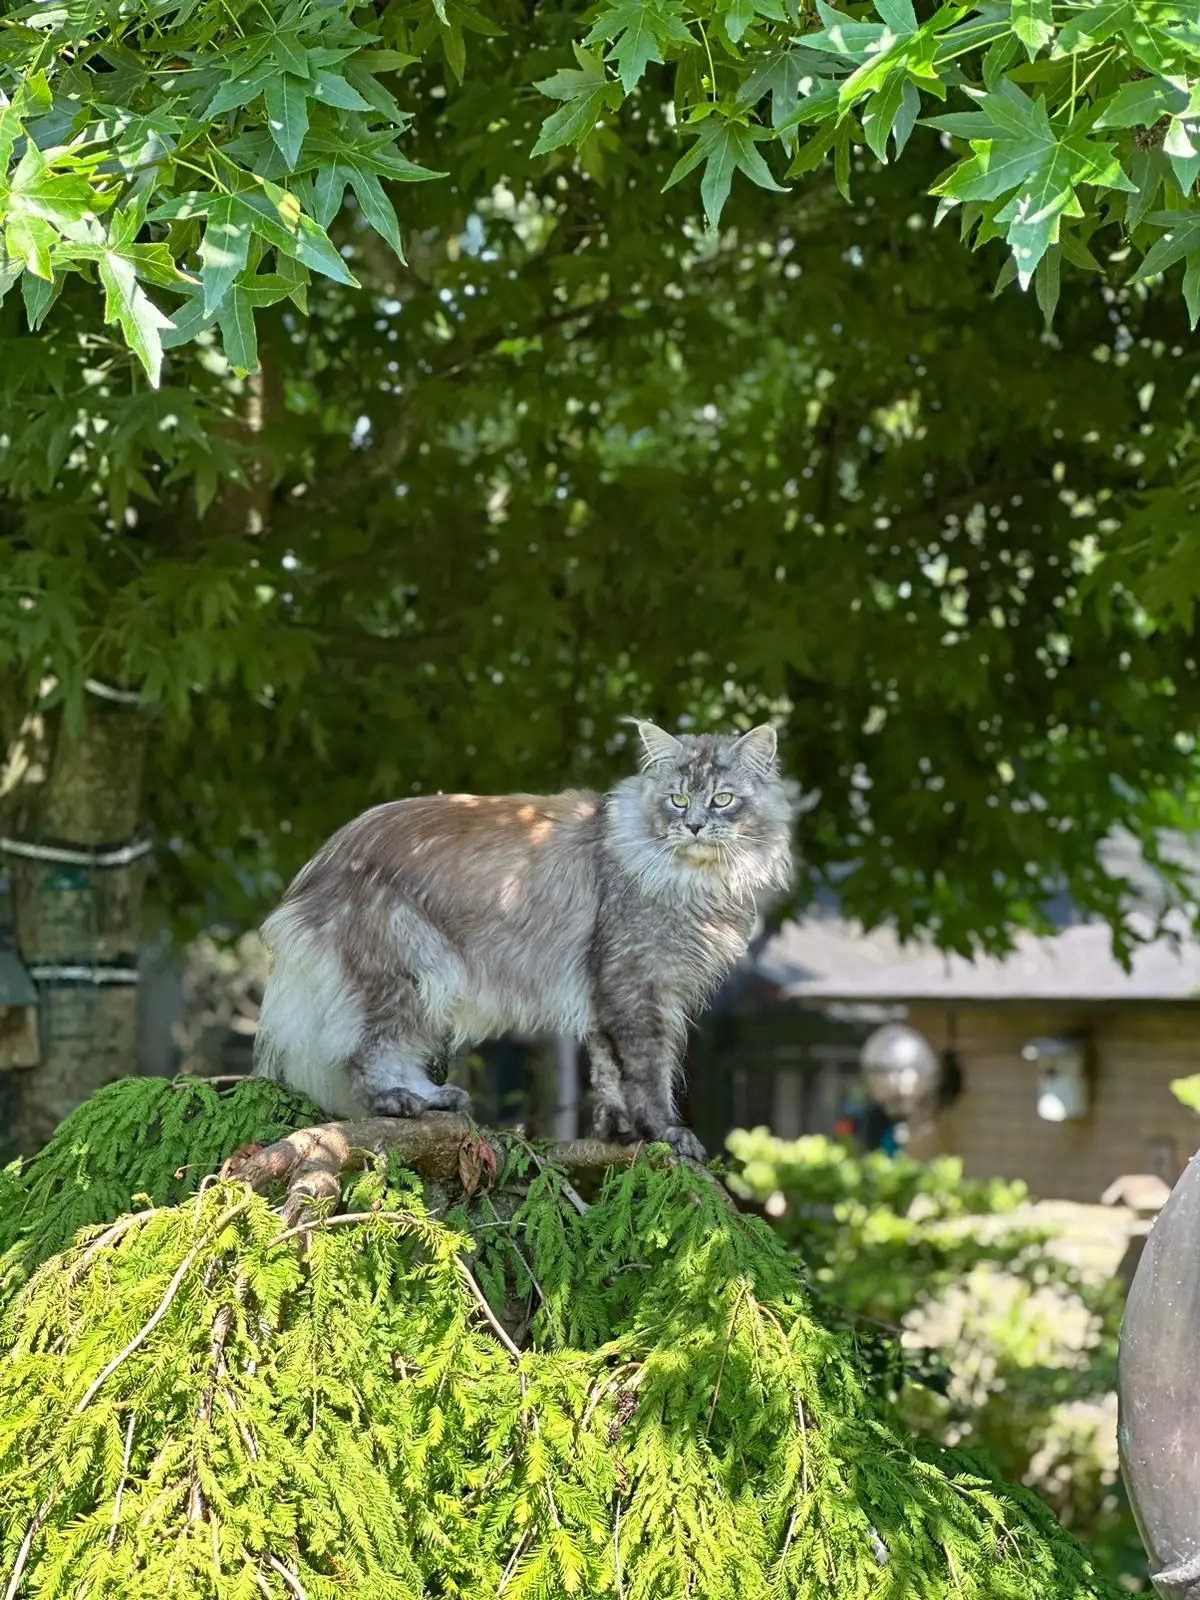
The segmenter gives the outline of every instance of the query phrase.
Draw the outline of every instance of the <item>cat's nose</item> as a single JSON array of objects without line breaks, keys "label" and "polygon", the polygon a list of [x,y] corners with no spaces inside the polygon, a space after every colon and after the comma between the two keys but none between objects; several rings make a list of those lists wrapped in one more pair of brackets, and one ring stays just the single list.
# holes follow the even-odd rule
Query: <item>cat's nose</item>
[{"label": "cat's nose", "polygon": [[701,831],[704,825],[703,823],[690,823],[686,825],[689,831],[696,837]]}]

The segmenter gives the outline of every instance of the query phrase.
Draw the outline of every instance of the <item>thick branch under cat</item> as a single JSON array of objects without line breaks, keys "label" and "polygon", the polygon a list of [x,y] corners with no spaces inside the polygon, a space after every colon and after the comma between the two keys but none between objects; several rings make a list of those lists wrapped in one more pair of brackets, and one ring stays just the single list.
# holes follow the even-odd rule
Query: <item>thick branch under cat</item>
[{"label": "thick branch under cat", "polygon": [[569,1034],[586,1045],[592,1069],[595,1131],[602,1140],[663,1140],[680,1154],[700,1160],[703,1147],[677,1119],[675,1093],[689,1022],[745,951],[764,897],[787,887],[791,870],[789,801],[778,769],[775,729],[765,724],[741,735],[674,735],[640,721],[641,770],[606,793],[568,791],[551,796],[455,794],[413,798],[377,806],[340,830],[300,872],[262,930],[273,959],[256,1042],[255,1073],[286,1081],[315,1100],[330,1116],[420,1116],[429,1111],[470,1112],[468,1094],[444,1080],[452,1053],[505,1032]]}]

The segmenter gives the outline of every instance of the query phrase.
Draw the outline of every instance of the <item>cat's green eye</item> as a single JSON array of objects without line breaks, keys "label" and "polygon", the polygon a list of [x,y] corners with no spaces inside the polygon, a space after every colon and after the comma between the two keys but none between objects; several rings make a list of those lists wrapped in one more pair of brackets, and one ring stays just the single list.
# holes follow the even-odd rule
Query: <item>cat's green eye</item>
[{"label": "cat's green eye", "polygon": [[669,797],[671,805],[677,809],[686,810],[690,803],[688,795],[676,793]]},{"label": "cat's green eye", "polygon": [[712,796],[710,804],[716,808],[724,808],[732,804],[735,798],[734,794],[729,791],[720,791]]}]

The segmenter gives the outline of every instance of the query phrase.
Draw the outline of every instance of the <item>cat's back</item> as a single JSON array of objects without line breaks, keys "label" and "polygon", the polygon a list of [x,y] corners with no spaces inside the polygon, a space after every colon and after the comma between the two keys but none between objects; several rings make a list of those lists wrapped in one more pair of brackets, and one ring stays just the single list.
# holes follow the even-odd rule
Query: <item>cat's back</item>
[{"label": "cat's back", "polygon": [[414,897],[432,909],[514,909],[518,901],[542,900],[548,892],[570,893],[575,879],[590,876],[593,851],[602,823],[603,795],[589,791],[571,790],[549,795],[512,794],[502,795],[448,794],[414,797],[375,806],[339,830],[293,881],[285,900],[360,899],[380,892]]}]

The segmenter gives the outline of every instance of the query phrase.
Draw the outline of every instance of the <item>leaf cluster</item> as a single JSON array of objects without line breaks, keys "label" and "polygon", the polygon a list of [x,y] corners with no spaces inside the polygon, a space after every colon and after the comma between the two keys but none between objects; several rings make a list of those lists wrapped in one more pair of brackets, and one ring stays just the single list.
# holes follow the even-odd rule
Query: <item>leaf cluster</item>
[{"label": "leaf cluster", "polygon": [[[1200,35],[1192,5],[1154,0],[1014,0],[1014,4],[928,4],[883,0],[841,8],[816,0],[815,9],[787,0],[603,0],[591,11],[592,28],[576,52],[581,70],[564,70],[538,84],[543,93],[565,103],[545,119],[538,149],[583,145],[631,94],[669,93],[672,119],[689,142],[666,182],[670,186],[702,167],[701,196],[708,224],[719,226],[736,173],[766,191],[781,188],[766,155],[773,152],[785,178],[803,179],[831,160],[839,189],[848,200],[855,167],[902,157],[919,123],[936,129],[954,144],[956,160],[931,186],[943,213],[960,208],[962,237],[975,248],[1003,238],[1009,255],[999,283],[1033,284],[1047,320],[1055,313],[1063,264],[1101,273],[1115,257],[1132,258],[1135,284],[1184,262],[1183,292],[1192,328],[1200,317],[1200,219],[1195,186],[1200,167]],[[671,64],[661,80],[651,78],[651,63]],[[930,115],[940,102],[955,109]]]},{"label": "leaf cluster", "polygon": [[[69,278],[80,277],[104,290],[104,323],[114,327],[157,385],[165,350],[219,328],[223,356],[236,371],[258,368],[255,312],[287,299],[303,310],[313,275],[352,286],[356,281],[325,231],[350,187],[362,215],[396,254],[402,254],[398,220],[380,178],[403,183],[436,177],[403,156],[396,141],[409,120],[379,76],[393,74],[410,59],[380,47],[379,32],[356,25],[353,7],[239,0],[211,8],[189,0],[143,0],[122,8],[90,0],[52,10],[33,3],[8,9],[0,58],[0,295],[19,282],[30,329],[41,327]],[[150,289],[167,294],[166,310]]]},{"label": "leaf cluster", "polygon": [[759,1129],[731,1134],[729,1144],[738,1166],[730,1185],[754,1202],[802,1260],[824,1320],[851,1333],[860,1357],[870,1361],[875,1391],[888,1397],[907,1426],[920,1433],[984,1449],[1007,1476],[1035,1487],[1077,1535],[1102,1548],[1104,1570],[1133,1587],[1147,1580],[1145,1557],[1117,1471],[1115,1431],[1117,1347],[1123,1300],[1119,1284],[1083,1275],[1052,1242],[1057,1229],[1026,1211],[1029,1199],[1022,1183],[965,1180],[959,1161],[856,1154],[840,1143],[816,1137],[784,1142]]},{"label": "leaf cluster", "polygon": [[[667,187],[680,147],[651,92],[671,63],[650,61],[632,97],[574,153],[531,156],[546,103],[533,87],[570,55],[575,13],[502,4],[353,12],[381,83],[418,113],[402,133],[407,158],[445,181],[379,180],[406,220],[403,265],[347,178],[326,234],[357,288],[326,274],[255,314],[258,372],[239,377],[211,328],[169,351],[157,391],[99,317],[95,287],[74,271],[36,335],[15,289],[0,310],[0,731],[11,736],[31,704],[77,727],[92,677],[138,689],[155,727],[147,802],[160,900],[181,929],[257,922],[290,874],[340,824],[371,802],[433,789],[531,789],[609,781],[629,765],[618,719],[627,712],[728,723],[770,715],[786,726],[786,765],[821,800],[802,824],[799,900],[834,878],[849,910],[965,949],[1002,946],[1013,926],[1041,927],[1064,884],[1129,947],[1123,891],[1097,864],[1099,842],[1124,824],[1153,852],[1159,828],[1192,823],[1199,685],[1188,606],[1200,587],[1192,414],[1197,371],[1178,296],[1079,277],[1047,335],[1028,300],[989,297],[987,264],[929,225],[926,193],[946,163],[939,132],[917,126],[899,164],[866,163],[850,210],[824,167],[784,194],[734,183],[716,236],[700,227],[689,182]],[[197,295],[234,292],[244,193],[181,167],[140,241],[179,242]],[[287,190],[318,223],[332,157],[313,130],[366,112],[315,109],[290,178],[260,95],[214,114],[217,140],[258,139],[245,170]],[[248,72],[299,76],[285,39],[350,25],[337,8],[313,7],[272,30],[258,9],[203,50],[265,51]],[[96,54],[73,106],[118,89]],[[220,30],[224,9],[199,8],[185,26]],[[200,260],[212,206],[225,241]],[[736,48],[776,21],[755,11]],[[150,25],[136,7],[103,27]],[[310,82],[336,67],[306,54]],[[262,272],[289,271],[269,244]]]}]

